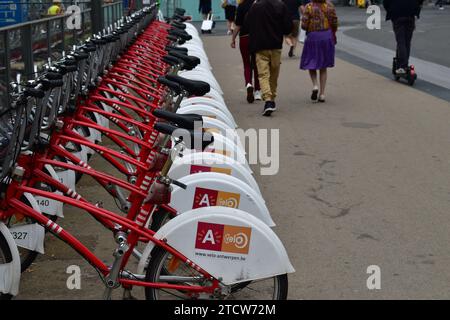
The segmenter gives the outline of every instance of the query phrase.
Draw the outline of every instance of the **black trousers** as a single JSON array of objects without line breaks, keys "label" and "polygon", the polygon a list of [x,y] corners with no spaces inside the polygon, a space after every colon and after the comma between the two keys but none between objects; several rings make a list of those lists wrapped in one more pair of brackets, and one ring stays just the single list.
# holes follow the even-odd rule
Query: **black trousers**
[{"label": "black trousers", "polygon": [[415,28],[415,17],[401,17],[393,20],[393,27],[397,44],[397,54],[398,64],[399,68],[405,68],[409,66],[409,60],[411,48],[411,43],[413,35]]}]

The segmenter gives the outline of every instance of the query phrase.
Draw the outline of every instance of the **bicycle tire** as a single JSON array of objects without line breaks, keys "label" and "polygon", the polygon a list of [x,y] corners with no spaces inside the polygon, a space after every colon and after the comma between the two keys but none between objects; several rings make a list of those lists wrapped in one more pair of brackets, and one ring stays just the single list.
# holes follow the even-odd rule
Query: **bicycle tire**
[{"label": "bicycle tire", "polygon": [[[151,258],[146,272],[145,281],[151,283],[157,283],[159,276],[163,267],[162,265],[165,259],[168,254],[169,253],[160,247],[156,247],[152,252]],[[287,274],[283,274],[272,277],[275,283],[274,288],[273,296],[273,300],[286,300],[288,293],[288,279]],[[146,300],[158,300],[158,289],[150,287],[145,287],[145,296]],[[246,282],[240,287],[244,288],[248,286],[251,282]],[[232,286],[232,290],[239,291],[235,289],[239,284]]]},{"label": "bicycle tire", "polygon": [[151,225],[150,226],[150,230],[157,232],[161,227],[173,218],[169,212],[159,207],[157,211],[153,213]]},{"label": "bicycle tire", "polygon": [[[5,263],[10,263],[12,260],[12,254],[8,244],[3,234],[0,231],[0,264]],[[0,300],[8,300],[12,299],[12,295],[8,294],[0,293]]]}]

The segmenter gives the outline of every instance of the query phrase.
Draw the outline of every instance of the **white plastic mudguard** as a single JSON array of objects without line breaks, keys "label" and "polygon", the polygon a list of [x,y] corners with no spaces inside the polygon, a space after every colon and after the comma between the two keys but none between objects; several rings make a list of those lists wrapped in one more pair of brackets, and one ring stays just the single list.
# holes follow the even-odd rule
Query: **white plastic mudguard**
[{"label": "white plastic mudguard", "polygon": [[180,105],[182,106],[182,107],[190,105],[194,105],[198,104],[205,105],[209,105],[214,107],[220,110],[224,109],[228,110],[226,105],[221,103],[222,102],[213,99],[209,97],[205,97],[201,96],[203,97],[194,97],[183,99]]},{"label": "white plastic mudguard", "polygon": [[208,117],[204,117],[203,120],[203,125],[202,127],[207,131],[211,132],[215,132],[227,137],[234,142],[245,152],[245,148],[243,147],[241,139],[237,133],[236,130],[229,127],[223,122],[219,120],[212,118]]},{"label": "white plastic mudguard", "polygon": [[69,188],[73,190],[75,190],[76,179],[76,175],[74,171],[70,170],[62,170],[64,171],[59,171],[57,172],[58,180]]},{"label": "white plastic mudguard", "polygon": [[[204,149],[204,152],[209,152],[224,155],[233,159],[240,163],[250,172],[252,172],[247,162],[245,155],[245,153],[239,146],[229,139],[219,134],[213,132],[214,139],[213,143],[208,146],[208,147]],[[190,149],[186,148],[183,152],[184,156],[191,153],[196,153],[197,151]]]},{"label": "white plastic mudguard", "polygon": [[70,170],[65,170],[63,171],[58,171],[57,174],[59,178],[59,181],[64,184],[68,187],[73,190],[75,190],[76,179],[76,175],[74,171]]},{"label": "white plastic mudguard", "polygon": [[17,246],[44,254],[44,245],[45,229],[37,223],[30,223],[32,224],[27,224],[10,227],[9,230],[13,237]]},{"label": "white plastic mudguard", "polygon": [[[109,119],[103,116],[96,113],[94,113],[97,120],[95,121],[99,121],[98,124],[106,128],[109,128]],[[104,110],[108,112],[113,112],[113,108],[103,102],[101,102],[101,105]]]},{"label": "white plastic mudguard", "polygon": [[201,62],[201,65],[211,70],[212,68],[206,54],[205,54],[204,50],[195,46],[182,46],[188,49],[188,54],[199,58]]},{"label": "white plastic mudguard", "polygon": [[187,71],[179,72],[179,75],[185,78],[192,80],[203,81],[207,82],[210,86],[212,88],[213,88],[221,94],[223,95],[223,92],[219,84],[212,74],[211,72],[207,73],[205,73],[200,70],[190,70],[192,71]]},{"label": "white plastic mudguard", "polygon": [[[18,246],[44,254],[44,245],[45,229],[37,223],[33,223],[29,224],[10,227],[10,231],[17,246]],[[32,209],[39,213],[42,213],[41,209],[33,195],[29,193],[24,193],[24,195]]]},{"label": "white plastic mudguard", "polygon": [[[160,229],[154,236],[158,239],[166,239],[168,244],[184,255],[191,261],[205,270],[216,278],[222,278],[222,282],[227,285],[295,272],[283,245],[277,236],[269,227],[253,216],[243,211],[225,207],[209,207],[189,211],[171,220]],[[138,273],[142,274],[154,245],[150,242],[144,251],[138,267]]]},{"label": "white plastic mudguard", "polygon": [[71,152],[72,154],[85,163],[87,163],[88,159],[87,158],[88,153],[88,149],[87,147],[83,145],[79,145],[81,148],[81,150],[77,152]]},{"label": "white plastic mudguard", "polygon": [[210,100],[206,103],[202,103],[198,102],[199,103],[193,103],[190,101],[191,103],[187,103],[181,104],[181,108],[184,108],[191,105],[204,107],[202,106],[208,106],[213,107],[219,110],[223,113],[230,119],[234,122],[234,119],[231,113],[225,105],[213,99],[209,98],[203,98],[203,100]]},{"label": "white plastic mudguard", "polygon": [[231,158],[220,154],[206,152],[192,153],[176,159],[173,164],[169,173],[169,177],[176,180],[188,175],[203,172],[213,172],[231,175],[246,183],[260,194],[261,194],[258,185],[250,172],[243,165]]},{"label": "white plastic mudguard", "polygon": [[[90,130],[94,133],[95,139],[97,142],[101,142],[102,140],[102,135],[100,131],[93,129]],[[98,125],[102,125],[104,122],[105,121],[101,119],[105,117],[101,117],[98,113],[94,113],[95,121]]]},{"label": "white plastic mudguard", "polygon": [[225,104],[225,101],[222,95],[213,88],[212,87],[208,93],[203,96],[208,97],[209,97],[216,100],[221,102],[221,103]]},{"label": "white plastic mudguard", "polygon": [[177,111],[178,114],[188,114],[192,113],[214,118],[219,120],[225,123],[230,127],[233,128],[237,128],[237,126],[234,120],[235,119],[230,118],[220,110],[210,106],[202,105],[189,105],[191,106],[180,107]]},{"label": "white plastic mudguard", "polygon": [[184,22],[186,23],[184,23],[186,26],[186,30],[191,36],[199,38],[199,34],[197,30],[192,24]]},{"label": "white plastic mudguard", "polygon": [[204,172],[182,177],[179,181],[187,186],[187,190],[175,186],[172,193],[170,205],[180,214],[199,207],[220,206],[230,207],[246,211],[259,219],[271,227],[275,226],[264,200],[259,193],[244,182],[234,177],[218,173],[210,172]]},{"label": "white plastic mudguard", "polygon": [[[89,133],[86,137],[81,129],[77,130],[73,130],[76,132],[87,139],[89,142],[96,143],[97,136],[98,131],[90,128],[88,128],[86,129],[90,132]],[[95,153],[95,151],[88,147],[81,146],[82,148],[84,147],[86,151],[87,154],[91,154],[91,155]],[[96,131],[97,133],[95,133]]]},{"label": "white plastic mudguard", "polygon": [[[64,217],[63,212],[63,203],[58,201],[40,196],[34,196],[35,199],[40,209],[40,211],[48,215],[61,217],[62,218]],[[52,178],[62,183],[64,183],[61,179],[56,172],[53,167],[47,164],[45,167],[49,173]],[[58,191],[54,193],[57,194],[62,195],[62,193]]]},{"label": "white plastic mudguard", "polygon": [[14,296],[18,294],[19,290],[20,279],[21,273],[21,265],[19,253],[17,247],[14,240],[7,227],[0,221],[0,232],[4,236],[9,247],[11,251],[12,261],[4,264],[0,264],[0,293],[6,294],[10,294]]}]

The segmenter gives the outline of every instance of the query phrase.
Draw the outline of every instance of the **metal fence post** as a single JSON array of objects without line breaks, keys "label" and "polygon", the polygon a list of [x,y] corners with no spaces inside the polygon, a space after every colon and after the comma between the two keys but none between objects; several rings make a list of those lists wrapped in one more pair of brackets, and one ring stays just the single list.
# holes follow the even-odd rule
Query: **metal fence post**
[{"label": "metal fence post", "polygon": [[5,30],[3,34],[4,36],[4,56],[5,76],[5,81],[6,93],[5,91],[6,96],[5,100],[6,104],[6,107],[10,105],[10,86],[11,78],[10,80],[11,75],[10,68],[10,51],[9,34],[8,30]]},{"label": "metal fence post", "polygon": [[51,29],[51,24],[49,20],[48,19],[46,23],[47,33],[47,49],[48,57],[51,57],[51,38],[52,34]]},{"label": "metal fence post", "polygon": [[103,28],[104,22],[104,17],[102,5],[102,0],[92,0],[91,3],[91,15],[92,33],[95,34],[101,32]]},{"label": "metal fence post", "polygon": [[65,51],[66,50],[65,45],[65,26],[64,26],[66,21],[65,18],[61,18],[61,34],[62,38],[61,42],[62,40],[61,47],[62,45],[61,51]]},{"label": "metal fence post", "polygon": [[26,25],[22,30],[21,36],[22,44],[22,55],[24,62],[24,72],[27,79],[31,79],[31,77],[34,71],[34,62],[32,44],[32,32],[31,25]]}]

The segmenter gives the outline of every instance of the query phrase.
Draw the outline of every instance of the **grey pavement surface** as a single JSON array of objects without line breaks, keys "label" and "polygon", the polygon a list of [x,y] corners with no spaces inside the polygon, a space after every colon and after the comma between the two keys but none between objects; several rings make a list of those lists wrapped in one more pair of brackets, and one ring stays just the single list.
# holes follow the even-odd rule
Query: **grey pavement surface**
[{"label": "grey pavement surface", "polygon": [[[245,101],[244,86],[239,54],[228,49],[229,37],[205,37],[205,45],[218,80],[222,86],[228,106],[242,128],[267,128],[280,129],[280,172],[274,176],[261,176],[257,178],[277,226],[275,230],[285,244],[297,272],[290,277],[290,299],[400,299],[449,298],[448,283],[450,275],[448,245],[449,236],[450,182],[449,164],[450,154],[449,126],[450,106],[448,102],[395,82],[338,59],[336,67],[330,73],[327,104],[312,104],[309,100],[311,85],[306,73],[298,70],[299,59],[289,59],[284,55],[281,73],[278,103],[279,109],[272,118],[261,117],[262,103],[248,105]],[[382,290],[369,291],[366,286],[368,265],[379,265],[382,273]]]}]

